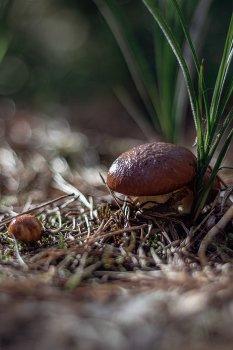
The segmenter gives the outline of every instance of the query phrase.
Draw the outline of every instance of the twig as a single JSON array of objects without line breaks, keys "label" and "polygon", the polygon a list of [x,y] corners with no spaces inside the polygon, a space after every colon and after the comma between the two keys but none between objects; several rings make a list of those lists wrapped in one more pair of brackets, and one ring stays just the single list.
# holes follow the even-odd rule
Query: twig
[{"label": "twig", "polygon": [[199,233],[193,240],[188,243],[183,247],[184,251],[186,251],[191,248],[196,241],[202,236],[205,230],[206,229],[202,229]]},{"label": "twig", "polygon": [[156,219],[154,219],[155,222],[158,227],[161,231],[161,232],[166,240],[167,240],[168,244],[172,243],[171,242],[171,241],[167,233],[163,227],[158,223]]},{"label": "twig", "polygon": [[128,226],[130,227],[130,225],[129,221],[126,216],[119,202],[114,193],[109,187],[103,177],[101,173],[99,173],[100,176],[104,184],[107,188],[110,193],[115,201],[117,205],[121,211],[122,215],[123,215]]},{"label": "twig", "polygon": [[65,198],[69,196],[73,196],[75,194],[71,193],[73,194],[68,194],[57,198],[45,203],[38,206],[37,207],[26,211],[11,217],[11,218],[6,219],[2,221],[1,220],[0,228],[4,226],[4,225],[12,220],[12,219],[24,214],[29,214],[37,210],[42,208],[55,202]]},{"label": "twig", "polygon": [[233,217],[233,204],[227,211],[224,215],[219,221],[206,235],[201,243],[200,248],[199,246],[198,254],[200,261],[203,266],[208,264],[208,260],[206,257],[205,253],[208,245],[219,232],[224,229],[224,228],[227,224]]},{"label": "twig", "polygon": [[167,223],[169,224],[169,226],[170,232],[174,241],[177,240],[179,240],[179,237],[175,228],[173,224],[172,223],[172,222]]},{"label": "twig", "polygon": [[89,200],[91,206],[90,211],[90,220],[94,220],[94,215],[93,210],[94,206],[93,201],[93,196],[92,198],[90,195]]},{"label": "twig", "polygon": [[149,219],[154,221],[154,217],[162,219],[160,220],[165,220],[169,221],[174,222],[181,225],[183,228],[186,234],[189,235],[189,231],[182,221],[181,221],[170,216],[167,216],[156,212],[150,211],[148,210],[147,214],[142,213],[141,216],[144,218]]},{"label": "twig", "polygon": [[85,237],[80,239],[81,240],[75,241],[78,243],[85,240],[89,239],[91,240],[89,244],[90,245],[99,240],[100,239],[102,239],[110,237],[113,235],[117,235],[122,234],[126,232],[129,232],[140,229],[147,226],[146,224],[142,224],[144,225],[130,227],[115,231],[111,232],[108,232],[104,234],[101,234],[97,237],[93,238],[93,235],[89,237]]},{"label": "twig", "polygon": [[224,193],[221,204],[221,213],[223,210],[223,208],[228,199],[231,195],[233,191],[233,185],[229,186],[224,192]]},{"label": "twig", "polygon": [[60,189],[64,192],[68,193],[69,194],[73,193],[74,194],[77,196],[79,196],[79,200],[89,209],[91,209],[91,205],[83,194],[76,188],[64,180],[64,179],[60,174],[56,173],[55,173],[53,177],[54,180],[57,184],[59,188]]},{"label": "twig", "polygon": [[86,262],[86,260],[88,256],[88,252],[84,252],[84,254],[83,254],[79,265],[76,271],[76,273],[71,276],[65,285],[65,289],[71,290],[75,288],[80,282],[82,277],[83,269],[84,271],[84,266]]},{"label": "twig", "polygon": [[152,224],[148,226],[148,232],[145,237],[141,240],[139,247],[143,247],[147,239],[148,239],[152,232],[153,225]]},{"label": "twig", "polygon": [[187,236],[187,240],[189,237],[189,239],[195,235],[195,234],[208,219],[213,213],[215,209],[213,208],[205,217],[201,222],[194,230],[190,230],[190,233],[188,237]]},{"label": "twig", "polygon": [[[102,231],[103,232],[105,224],[105,220],[103,220],[98,228],[91,237],[94,238],[97,236],[101,235]],[[90,237],[89,233],[87,237]],[[87,246],[91,244],[89,242]]]},{"label": "twig", "polygon": [[145,257],[146,256],[142,246],[139,246],[138,250],[139,262],[141,266],[141,268],[144,268],[146,265],[146,260],[144,259]]},{"label": "twig", "polygon": [[165,249],[168,249],[172,247],[176,247],[176,246],[180,245],[180,240],[179,239],[172,242],[166,246],[165,245]]},{"label": "twig", "polygon": [[157,266],[161,268],[163,270],[165,268],[166,268],[164,264],[163,264],[161,260],[155,251],[153,247],[152,248],[151,246],[150,251],[152,255],[153,261],[154,259],[155,266]]},{"label": "twig", "polygon": [[28,269],[28,266],[27,265],[22,258],[19,252],[19,250],[18,246],[17,241],[13,233],[11,233],[11,235],[13,238],[15,242],[16,255],[19,262],[19,263],[23,268]]},{"label": "twig", "polygon": [[88,232],[87,236],[88,238],[91,234],[91,227],[90,223],[86,214],[85,213],[84,217],[86,224]]}]

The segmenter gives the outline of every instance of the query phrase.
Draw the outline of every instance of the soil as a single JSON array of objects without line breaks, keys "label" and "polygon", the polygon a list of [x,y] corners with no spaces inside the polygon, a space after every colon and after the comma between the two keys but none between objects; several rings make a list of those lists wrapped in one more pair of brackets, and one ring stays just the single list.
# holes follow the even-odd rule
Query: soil
[{"label": "soil", "polygon": [[[233,338],[232,330],[233,316],[233,275],[231,235],[232,221],[208,248],[209,265],[201,266],[197,253],[200,242],[209,229],[223,216],[230,204],[222,199],[214,207],[209,206],[199,220],[200,228],[196,235],[202,237],[192,242],[192,249],[184,251],[181,244],[186,238],[186,228],[190,232],[192,224],[187,218],[170,215],[171,221],[163,217],[139,218],[133,215],[130,224],[140,228],[124,233],[125,220],[99,176],[100,171],[105,179],[108,164],[120,153],[145,141],[144,136],[125,112],[121,114],[119,106],[107,105],[104,113],[95,107],[96,114],[103,113],[102,122],[97,124],[90,111],[86,110],[86,115],[78,107],[74,113],[84,115],[69,125],[65,118],[42,118],[22,110],[5,119],[1,141],[1,224],[0,243],[2,252],[0,264],[0,349],[79,349],[83,350],[108,349],[165,349],[231,349]],[[11,217],[29,210],[42,221],[46,230],[42,241],[32,244],[18,243],[20,258],[17,254],[13,239],[8,237],[7,230]],[[106,116],[117,110],[119,117],[109,120]],[[94,201],[94,211],[88,207],[81,195],[86,197],[89,204]],[[200,225],[213,208],[211,219]],[[226,173],[224,180],[231,184],[231,179]],[[75,192],[74,197],[63,196]],[[155,240],[155,231],[160,238]],[[221,202],[225,206],[221,213]],[[147,224],[154,228],[150,232]],[[53,203],[44,204],[53,199]],[[165,230],[168,236],[161,234]],[[103,233],[104,239],[99,238]]]}]

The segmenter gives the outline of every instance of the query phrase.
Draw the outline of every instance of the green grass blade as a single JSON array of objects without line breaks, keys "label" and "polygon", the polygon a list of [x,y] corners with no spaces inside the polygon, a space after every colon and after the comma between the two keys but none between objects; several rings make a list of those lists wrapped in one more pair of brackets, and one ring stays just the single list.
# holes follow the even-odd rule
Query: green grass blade
[{"label": "green grass blade", "polygon": [[197,141],[198,151],[198,168],[202,166],[204,164],[202,164],[204,157],[204,142],[202,128],[202,90],[203,70],[203,65],[201,65],[200,69],[199,78],[198,89],[197,108],[197,137],[198,143]]},{"label": "green grass blade", "polygon": [[[161,100],[161,110],[164,120],[169,127],[170,134],[169,137],[172,143],[174,143],[174,114],[172,110],[172,104],[174,95],[170,92],[174,90],[174,86],[176,69],[178,64],[176,58],[173,54],[171,48],[167,43],[166,39],[163,34],[163,44],[162,48],[163,56],[163,60],[162,64],[159,68],[162,72],[162,80],[157,81],[160,88],[161,94],[160,96]],[[165,13],[166,19],[173,29],[173,23],[174,17],[171,12],[172,8],[171,4],[169,2]],[[158,31],[160,31],[160,29],[157,25]]]},{"label": "green grass blade", "polygon": [[161,49],[161,48],[163,45],[164,40],[164,36],[162,32],[155,21],[153,21],[153,34],[154,52],[155,64],[157,80],[159,82],[163,80],[163,77],[161,68],[163,64],[163,53]]},{"label": "green grass blade", "polygon": [[[197,55],[200,53],[200,49],[204,40],[205,32],[205,25],[208,13],[213,0],[199,0],[196,5],[194,10],[192,13],[192,17],[189,22],[189,33],[192,40],[191,40],[194,47]],[[183,81],[181,81],[182,72],[179,72],[176,83],[175,92],[174,104],[173,108],[176,114],[176,122],[175,127],[177,133],[182,127],[182,122],[186,115],[188,102],[187,93],[186,87]],[[188,42],[186,38],[182,46],[182,52],[193,79],[195,72],[195,64],[191,50]],[[179,6],[181,13],[185,13],[187,7],[185,1],[184,5],[186,6],[182,9],[183,2],[179,1]],[[182,26],[180,24],[180,20],[179,16],[175,16],[179,25],[180,30],[184,33]],[[203,94],[204,96],[204,101],[208,101],[206,89],[204,88]],[[209,110],[209,103],[207,107]]]},{"label": "green grass blade", "polygon": [[185,61],[182,53],[171,31],[167,25],[157,9],[152,1],[153,0],[142,0],[143,2],[159,25],[165,36],[175,55],[179,63],[185,79],[187,88],[189,95],[190,102],[196,128],[197,130],[196,102],[196,98],[194,89],[191,77],[189,71],[189,70]]},{"label": "green grass blade", "polygon": [[226,130],[233,118],[233,107],[232,107],[221,128],[214,142],[210,151],[209,155],[207,157],[206,155],[201,159],[199,153],[198,156],[197,179],[195,186],[195,190],[197,194],[200,191],[203,186],[205,173],[210,163],[221,140],[224,135]]},{"label": "green grass blade", "polygon": [[156,139],[156,135],[154,130],[151,124],[145,117],[145,116],[131,98],[129,92],[124,87],[120,86],[113,86],[112,88],[121,104],[123,105],[125,109],[131,116],[144,134],[148,140],[152,142]]},{"label": "green grass blade", "polygon": [[233,119],[233,107],[232,107],[229,113],[225,119],[223,124],[217,136],[216,137],[214,142],[209,153],[208,157],[206,158],[206,162],[209,164],[220,142],[225,133],[226,130],[230,123]]},{"label": "green grass blade", "polygon": [[160,116],[160,101],[159,101],[157,88],[153,79],[153,75],[150,71],[147,62],[141,49],[138,45],[133,35],[132,34],[128,24],[123,15],[120,8],[114,0],[93,0],[108,24],[121,50],[137,89],[146,107],[157,130],[160,128],[158,124],[158,116]]},{"label": "green grass blade", "polygon": [[198,182],[195,183],[195,192],[197,193],[202,186],[203,186],[205,173],[206,169],[204,167],[205,160],[204,149],[204,142],[202,128],[202,65],[201,67],[199,77],[198,93],[197,106],[197,176]]},{"label": "green grass blade", "polygon": [[[177,132],[176,127],[175,129],[176,117],[175,111],[173,108],[174,99],[175,94],[174,93],[176,77],[177,69],[179,66],[175,56],[172,51],[171,47],[167,43],[166,39],[159,27],[155,21],[153,21],[154,27],[153,33],[154,35],[155,67],[156,69],[157,79],[157,83],[161,104],[161,115],[160,119],[162,122],[162,130],[165,135],[165,139],[172,143],[176,143],[180,130]],[[171,3],[166,10],[166,18],[173,28],[177,34],[177,32],[174,28],[174,12]]]},{"label": "green grass blade", "polygon": [[[200,69],[200,65],[195,49],[193,45],[192,40],[190,36],[188,28],[185,21],[182,13],[176,0],[172,0],[173,5],[179,17],[180,21],[181,24],[187,40],[189,44],[192,54],[196,68],[196,69],[199,75]],[[207,126],[207,130],[209,130],[210,126],[210,112],[208,98],[207,94],[207,90],[205,86],[204,80],[202,81],[203,85],[203,94],[206,112]]]},{"label": "green grass blade", "polygon": [[212,142],[213,139],[217,128],[219,124],[221,118],[226,107],[230,97],[231,97],[233,90],[233,78],[232,78],[228,88],[221,105],[218,112],[216,119],[212,127],[211,132],[209,139],[209,142]]},{"label": "green grass blade", "polygon": [[223,87],[226,76],[230,63],[232,56],[231,52],[233,44],[233,15],[232,15],[230,24],[224,49],[223,55],[218,75],[214,90],[214,91],[211,104],[211,115],[210,119],[213,124],[215,121],[219,104]]},{"label": "green grass blade", "polygon": [[220,152],[216,162],[209,180],[202,191],[201,192],[198,199],[197,200],[195,208],[195,216],[194,220],[196,220],[205,205],[215,180],[217,174],[221,166],[221,164],[226,154],[230,144],[233,134],[233,129],[232,129],[227,138]]},{"label": "green grass blade", "polygon": [[0,63],[2,62],[3,58],[4,58],[8,48],[9,47],[9,43],[7,39],[5,38],[7,37],[0,37]]},{"label": "green grass blade", "polygon": [[[225,156],[229,147],[233,134],[233,129],[232,129],[229,134],[220,152],[214,167],[213,170],[214,171],[218,171]],[[232,110],[233,112],[233,107]]]},{"label": "green grass blade", "polygon": [[196,204],[194,211],[195,213],[194,220],[196,220],[200,214],[205,205],[208,198],[211,190],[213,186],[217,172],[212,172],[211,176],[208,182],[205,186],[203,190],[201,191],[201,195],[199,196],[197,201]]}]

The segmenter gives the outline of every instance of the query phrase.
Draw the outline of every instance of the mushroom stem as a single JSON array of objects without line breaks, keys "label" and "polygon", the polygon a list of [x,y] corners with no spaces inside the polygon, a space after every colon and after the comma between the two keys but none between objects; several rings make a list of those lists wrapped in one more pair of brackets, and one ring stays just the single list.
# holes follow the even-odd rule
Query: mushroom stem
[{"label": "mushroom stem", "polygon": [[189,194],[184,198],[182,199],[181,203],[177,208],[179,213],[184,214],[188,214],[190,213],[194,198],[193,191],[192,191],[185,186],[184,186],[178,190],[163,195],[153,196],[139,196],[138,199],[138,205],[139,207],[144,209],[148,209],[156,205],[166,203],[172,196],[175,193],[186,190]]},{"label": "mushroom stem", "polygon": [[140,207],[147,208],[147,209],[152,207],[156,205],[157,204],[162,204],[166,202],[167,202],[168,199],[171,198],[172,194],[172,192],[162,195],[152,196],[139,196],[138,199],[138,206]]},{"label": "mushroom stem", "polygon": [[184,198],[183,197],[181,205],[178,206],[178,212],[182,214],[188,214],[192,211],[191,210],[193,204],[194,198],[194,193],[190,189],[185,186],[180,190],[186,189],[188,191],[188,195]]}]

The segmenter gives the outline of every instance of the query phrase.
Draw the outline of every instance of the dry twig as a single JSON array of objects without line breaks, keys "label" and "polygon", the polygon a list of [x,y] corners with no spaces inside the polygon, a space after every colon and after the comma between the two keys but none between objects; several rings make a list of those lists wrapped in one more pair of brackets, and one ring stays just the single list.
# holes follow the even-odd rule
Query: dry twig
[{"label": "dry twig", "polygon": [[208,264],[208,260],[205,254],[206,250],[208,245],[218,233],[224,229],[227,224],[233,217],[233,204],[227,211],[224,215],[219,221],[206,235],[201,243],[199,250],[198,249],[198,254],[201,264],[204,266]]}]

